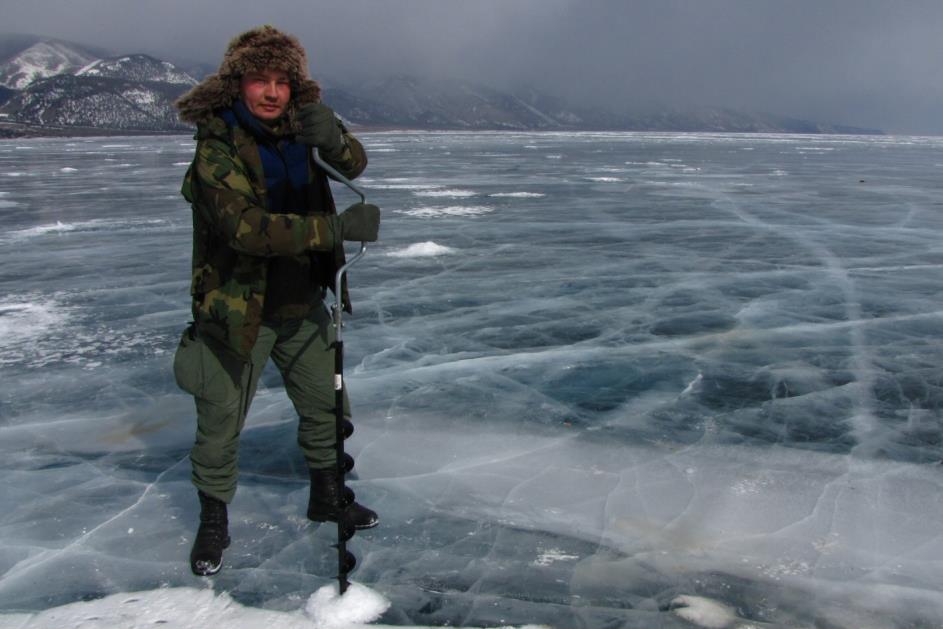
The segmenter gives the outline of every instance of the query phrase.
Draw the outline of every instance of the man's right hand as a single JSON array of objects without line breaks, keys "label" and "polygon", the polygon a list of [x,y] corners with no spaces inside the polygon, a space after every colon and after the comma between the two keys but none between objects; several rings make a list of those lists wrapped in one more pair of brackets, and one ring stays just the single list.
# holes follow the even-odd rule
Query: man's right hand
[{"label": "man's right hand", "polygon": [[378,237],[380,218],[380,210],[376,205],[363,203],[355,203],[347,208],[338,216],[342,237],[346,241],[375,242]]},{"label": "man's right hand", "polygon": [[298,119],[301,125],[301,130],[297,137],[297,141],[317,147],[324,157],[329,157],[343,151],[344,146],[341,128],[334,112],[324,104],[319,103],[309,103],[301,107],[298,113]]}]

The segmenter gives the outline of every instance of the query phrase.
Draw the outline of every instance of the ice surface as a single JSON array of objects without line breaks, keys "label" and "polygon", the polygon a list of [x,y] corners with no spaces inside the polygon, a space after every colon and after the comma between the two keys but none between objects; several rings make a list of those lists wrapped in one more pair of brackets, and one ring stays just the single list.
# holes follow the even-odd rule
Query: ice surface
[{"label": "ice surface", "polygon": [[[357,427],[349,448],[358,461],[351,487],[381,515],[381,525],[350,540],[359,564],[352,577],[392,603],[377,622],[393,625],[616,627],[762,626],[935,627],[943,616],[943,413],[943,238],[940,139],[643,133],[537,134],[403,133],[365,134],[365,145],[390,151],[372,161],[363,186],[384,212],[381,239],[351,272],[354,308],[346,333],[347,372]],[[194,146],[178,137],[128,139],[24,140],[0,143],[0,433],[0,624],[35,622],[64,605],[103,605],[84,617],[115,612],[133,597],[154,608],[178,595],[237,610],[234,623],[264,613],[311,622],[302,612],[312,593],[335,582],[334,530],[306,521],[307,476],[295,443],[295,418],[275,371],[266,370],[242,440],[240,488],[231,509],[233,544],[214,579],[193,578],[186,563],[198,509],[186,457],[193,435],[193,403],[174,386],[169,364],[187,319],[191,218],[178,190]]]}]

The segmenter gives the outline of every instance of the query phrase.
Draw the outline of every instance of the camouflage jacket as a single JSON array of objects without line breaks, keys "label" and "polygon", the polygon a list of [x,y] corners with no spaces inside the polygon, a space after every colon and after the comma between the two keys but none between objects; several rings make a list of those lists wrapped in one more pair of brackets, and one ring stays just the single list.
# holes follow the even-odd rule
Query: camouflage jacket
[{"label": "camouflage jacket", "polygon": [[[334,273],[345,261],[340,235],[334,233],[336,222],[331,215],[336,213],[325,173],[309,158],[309,177],[322,179],[321,199],[308,199],[309,207],[323,209],[320,213],[298,214],[268,212],[264,172],[255,138],[239,126],[229,127],[221,117],[215,117],[197,126],[195,157],[185,176],[181,192],[192,207],[193,239],[191,294],[193,319],[200,334],[220,342],[222,346],[244,359],[248,357],[257,339],[264,309],[269,261],[278,256],[292,256],[313,272],[298,280],[312,282],[311,290],[320,293],[325,286],[334,290]],[[343,128],[346,147],[339,160],[331,164],[346,177],[354,178],[366,167],[366,156],[361,144]],[[343,292],[345,308],[349,310],[349,299],[344,285]]]}]

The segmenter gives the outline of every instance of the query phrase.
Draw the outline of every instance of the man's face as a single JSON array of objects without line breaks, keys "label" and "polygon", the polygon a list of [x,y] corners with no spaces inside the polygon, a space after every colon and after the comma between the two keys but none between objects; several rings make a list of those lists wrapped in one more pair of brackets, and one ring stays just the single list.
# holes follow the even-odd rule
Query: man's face
[{"label": "man's face", "polygon": [[269,121],[279,118],[285,111],[291,97],[289,76],[286,72],[279,70],[249,71],[241,78],[241,97],[250,112],[259,119]]}]

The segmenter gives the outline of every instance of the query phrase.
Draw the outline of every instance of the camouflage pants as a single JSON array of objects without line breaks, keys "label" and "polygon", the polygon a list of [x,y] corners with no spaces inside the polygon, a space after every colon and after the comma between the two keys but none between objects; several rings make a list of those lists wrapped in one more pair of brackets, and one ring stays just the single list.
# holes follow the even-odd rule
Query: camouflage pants
[{"label": "camouflage pants", "polygon": [[[210,341],[184,334],[174,360],[174,369],[178,384],[195,398],[197,414],[196,440],[191,452],[192,480],[197,489],[229,503],[235,494],[237,477],[238,441],[263,368],[270,356],[280,372],[288,395],[299,417],[298,435],[297,439],[309,468],[323,468],[335,465],[335,413],[333,379],[334,363],[334,329],[330,318],[324,307],[316,307],[307,318],[278,324],[264,323],[247,364],[226,353],[212,350]],[[349,406],[345,391],[344,412],[349,418]]]}]

